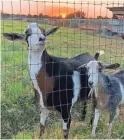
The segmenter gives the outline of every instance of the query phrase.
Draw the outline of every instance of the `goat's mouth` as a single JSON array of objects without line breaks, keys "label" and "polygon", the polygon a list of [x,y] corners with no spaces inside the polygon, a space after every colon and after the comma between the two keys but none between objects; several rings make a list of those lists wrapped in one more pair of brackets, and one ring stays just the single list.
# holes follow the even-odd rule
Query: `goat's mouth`
[{"label": "goat's mouth", "polygon": [[46,42],[40,42],[36,45],[46,45]]},{"label": "goat's mouth", "polygon": [[88,86],[91,88],[93,88],[93,84],[88,83]]}]

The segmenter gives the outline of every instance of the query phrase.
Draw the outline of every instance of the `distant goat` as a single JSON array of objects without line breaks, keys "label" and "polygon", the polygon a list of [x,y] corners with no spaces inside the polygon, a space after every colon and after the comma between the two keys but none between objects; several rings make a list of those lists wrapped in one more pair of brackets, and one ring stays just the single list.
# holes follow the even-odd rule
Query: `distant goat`
[{"label": "distant goat", "polygon": [[[73,104],[80,98],[85,105],[86,103],[90,89],[89,87],[88,89],[88,78],[86,73],[86,69],[80,72],[73,70],[75,69],[81,65],[85,63],[87,63],[92,60],[98,59],[99,55],[100,54],[96,53],[95,58],[87,53],[83,54],[80,55],[70,59],[56,57],[48,54],[45,48],[46,42],[46,37],[51,34],[57,31],[58,27],[56,27],[52,29],[46,30],[42,28],[36,23],[32,23],[30,24],[29,24],[25,31],[24,35],[17,33],[3,33],[3,34],[7,39],[12,40],[26,40],[26,41],[28,45],[28,63],[30,72],[30,76],[32,81],[35,93],[39,101],[40,106],[41,110],[40,119],[40,138],[43,134],[45,129],[45,122],[47,118],[49,113],[51,109],[57,110],[61,114],[63,126],[64,137],[68,139],[68,135],[71,121],[71,112]],[[86,113],[85,110],[84,113]]]},{"label": "distant goat", "polygon": [[114,69],[119,67],[120,66],[118,63],[107,65],[101,64],[100,62],[96,61],[90,61],[86,66],[88,73],[88,82],[91,88],[93,88],[94,91],[95,89],[95,103],[96,101],[95,108],[95,115],[94,119],[92,132],[92,136],[95,136],[95,133],[97,125],[101,112],[101,110],[105,110],[109,111],[110,115],[109,119],[108,134],[109,138],[111,136],[112,124],[113,120],[119,115],[119,111],[118,107],[122,104],[124,104],[124,71],[122,70],[112,75],[108,74],[104,74],[103,70],[106,69]]}]

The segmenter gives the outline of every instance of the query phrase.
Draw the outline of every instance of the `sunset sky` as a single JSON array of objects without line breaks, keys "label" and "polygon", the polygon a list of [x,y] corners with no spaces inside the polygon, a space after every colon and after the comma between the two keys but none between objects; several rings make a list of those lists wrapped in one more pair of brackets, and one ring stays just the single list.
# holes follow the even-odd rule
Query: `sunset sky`
[{"label": "sunset sky", "polygon": [[[59,0],[53,0],[53,4],[51,1],[52,0],[48,0],[45,2],[41,0],[40,2],[40,0],[37,2],[33,1],[33,0],[29,2],[28,0],[12,0],[12,2],[9,0],[3,0],[0,5],[0,10],[6,13],[24,14],[28,15],[26,14],[36,15],[40,13],[46,14],[52,16],[57,16],[61,15],[66,16],[66,15],[75,11],[78,10],[84,11],[86,13],[86,17],[96,17],[100,15],[105,16],[111,17],[112,16],[112,12],[109,11],[106,7],[118,6],[122,6],[124,5],[124,1],[123,3],[122,0],[113,0],[115,1],[107,0],[102,0],[102,2],[102,4],[100,4],[101,1],[97,0],[95,2],[95,6],[94,4],[94,0],[90,0],[88,5],[88,1],[87,0],[83,1],[75,0],[75,4],[74,5],[74,0],[68,0],[68,4],[67,2],[66,4],[67,0],[60,0],[60,2],[59,4]],[[107,6],[107,1],[109,1],[108,4]]]}]

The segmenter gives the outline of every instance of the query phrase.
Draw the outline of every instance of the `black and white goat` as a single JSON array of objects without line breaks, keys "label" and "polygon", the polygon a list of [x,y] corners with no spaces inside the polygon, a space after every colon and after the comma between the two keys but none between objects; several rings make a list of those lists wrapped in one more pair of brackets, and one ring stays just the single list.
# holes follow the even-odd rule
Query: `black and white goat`
[{"label": "black and white goat", "polygon": [[[51,109],[57,110],[61,114],[63,126],[64,137],[68,139],[68,135],[71,121],[71,112],[73,104],[80,98],[85,103],[88,98],[88,94],[90,90],[90,88],[88,88],[88,78],[86,73],[86,69],[80,72],[73,70],[75,69],[81,65],[95,59],[94,58],[94,56],[92,56],[87,53],[80,55],[70,59],[65,58],[61,58],[49,55],[46,50],[45,48],[46,42],[46,37],[51,34],[57,31],[58,27],[52,29],[46,30],[42,28],[36,23],[32,23],[30,24],[29,24],[25,31],[24,35],[17,33],[3,33],[3,34],[7,39],[12,40],[26,40],[26,41],[28,45],[28,61],[30,73],[30,75],[33,85],[35,93],[39,100],[40,108],[41,106],[40,123],[40,136],[42,136],[44,132],[45,128],[45,122]],[[95,58],[98,58],[99,54],[97,53],[96,52]]]},{"label": "black and white goat", "polygon": [[112,124],[113,120],[119,115],[119,111],[118,107],[123,104],[124,104],[124,71],[122,70],[116,73],[111,75],[109,74],[104,74],[103,70],[106,69],[114,69],[119,67],[120,65],[117,63],[109,65],[104,65],[97,61],[91,61],[85,65],[88,71],[88,82],[91,88],[93,88],[95,95],[95,114],[94,119],[92,132],[92,136],[95,136],[95,133],[97,125],[101,112],[101,110],[106,110],[108,111],[110,115],[109,118],[108,134],[109,138],[111,136]]}]

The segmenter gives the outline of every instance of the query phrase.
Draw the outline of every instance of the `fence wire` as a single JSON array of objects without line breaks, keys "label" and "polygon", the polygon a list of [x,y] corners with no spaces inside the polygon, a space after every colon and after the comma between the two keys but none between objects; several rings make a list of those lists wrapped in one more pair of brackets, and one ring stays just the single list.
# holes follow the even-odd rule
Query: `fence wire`
[{"label": "fence wire", "polygon": [[[119,70],[124,68],[124,2],[120,1],[76,1],[72,0],[60,1],[55,0],[51,1],[20,0],[16,1],[11,0],[2,0],[0,9],[1,11],[1,34],[6,33],[18,33],[22,37],[27,26],[31,23],[36,23],[46,30],[51,28],[60,27],[57,31],[46,38],[47,44],[45,46],[47,53],[45,53],[44,58],[40,58],[41,63],[32,63],[29,61],[37,59],[31,55],[28,50],[32,51],[30,47],[31,39],[26,42],[24,39],[11,41],[1,35],[1,87],[2,87],[1,94],[1,139],[35,139],[39,137],[40,112],[44,107],[39,108],[37,97],[35,83],[35,81],[39,81],[38,86],[41,86],[41,90],[44,99],[49,105],[50,113],[45,124],[45,132],[43,136],[44,139],[63,139],[63,116],[70,115],[65,120],[69,119],[71,113],[72,118],[69,135],[69,138],[73,138],[77,139],[82,138],[92,138],[91,133],[92,126],[89,125],[93,114],[93,106],[92,99],[83,96],[89,89],[89,87],[80,87],[77,79],[72,82],[75,65],[79,66],[77,61],[83,61],[79,59],[72,60],[70,59],[84,53],[88,53],[94,56],[96,52],[101,50],[105,53],[99,57],[99,61],[106,64],[117,63],[121,64]],[[120,114],[116,121],[113,122],[112,138],[124,138],[124,105],[120,109]],[[103,112],[96,131],[96,138],[107,138],[108,127],[107,125],[108,121],[107,114],[104,110]],[[79,90],[80,92],[76,104],[71,108],[69,113],[65,111],[67,109],[72,105],[72,100],[74,97],[74,90]],[[32,78],[30,71],[39,68],[39,64],[41,66],[40,73],[35,74],[40,77]],[[86,116],[85,120],[83,120],[83,107],[87,105]],[[115,73],[115,70],[107,70],[106,73]],[[43,62],[45,65],[44,69],[42,69]],[[85,82],[79,79],[79,83]],[[9,37],[12,39],[17,36],[13,36]],[[86,73],[80,76],[84,77],[87,73]],[[51,56],[55,58],[51,61]],[[64,106],[68,107],[64,111]],[[37,53],[40,53],[41,50],[39,49]],[[41,118],[44,118],[45,111],[43,115]],[[81,101],[81,95],[84,99]],[[108,99],[104,99],[106,104],[107,100]],[[49,58],[46,57],[49,53]],[[87,99],[86,105],[84,103]],[[61,57],[58,59],[55,57]],[[54,102],[59,102],[58,104]],[[77,87],[81,88],[77,89]]]}]

